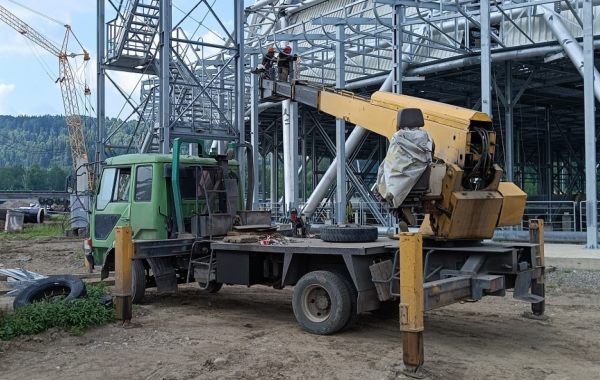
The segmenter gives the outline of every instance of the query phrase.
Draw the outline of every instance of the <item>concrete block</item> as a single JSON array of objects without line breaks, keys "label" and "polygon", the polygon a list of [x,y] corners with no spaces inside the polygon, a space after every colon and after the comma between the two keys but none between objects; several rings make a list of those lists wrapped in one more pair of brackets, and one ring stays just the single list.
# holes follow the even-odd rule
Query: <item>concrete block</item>
[{"label": "concrete block", "polygon": [[7,210],[5,222],[5,232],[11,232],[22,231],[24,222],[24,214],[21,212],[13,210]]}]

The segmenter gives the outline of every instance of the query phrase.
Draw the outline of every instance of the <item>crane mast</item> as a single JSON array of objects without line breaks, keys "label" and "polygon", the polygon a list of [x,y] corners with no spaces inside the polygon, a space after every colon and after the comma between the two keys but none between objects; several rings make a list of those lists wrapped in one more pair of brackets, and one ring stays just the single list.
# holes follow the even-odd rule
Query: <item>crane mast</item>
[{"label": "crane mast", "polygon": [[[77,55],[67,53],[67,44],[71,29],[69,25],[64,25],[66,29],[65,35],[62,46],[58,47],[44,36],[1,5],[0,6],[0,20],[34,43],[58,58],[59,62],[59,77],[56,81],[60,84],[65,113],[65,119],[68,132],[73,167],[76,173],[80,167],[88,163],[88,156],[85,143],[84,130],[84,124],[80,113],[75,82],[75,78],[68,58],[72,58]],[[84,60],[89,60],[89,54],[84,50]],[[90,181],[91,175],[89,175],[88,181]]]}]

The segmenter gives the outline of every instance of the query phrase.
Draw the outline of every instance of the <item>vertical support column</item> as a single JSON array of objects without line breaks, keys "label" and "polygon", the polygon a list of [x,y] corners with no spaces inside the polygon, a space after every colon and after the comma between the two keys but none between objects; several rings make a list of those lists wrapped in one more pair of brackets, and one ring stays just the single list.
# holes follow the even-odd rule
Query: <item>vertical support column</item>
[{"label": "vertical support column", "polygon": [[[259,190],[259,115],[258,104],[259,96],[258,92],[259,84],[257,75],[251,75],[250,94],[250,105],[251,137],[251,141],[254,167],[252,167],[254,180],[252,205],[254,210],[258,210]],[[256,67],[258,64],[258,54],[251,54],[251,67]]]},{"label": "vertical support column", "polygon": [[597,192],[596,159],[595,112],[594,87],[594,74],[595,69],[594,65],[593,26],[593,9],[592,0],[583,0],[583,11],[584,15],[583,26],[583,44],[584,66],[583,70],[584,84],[584,109],[585,131],[585,160],[586,194],[587,200],[586,204],[587,248],[598,248],[597,233]]},{"label": "vertical support column", "polygon": [[[278,202],[278,140],[278,134],[277,121],[273,129],[273,148],[271,158],[271,189],[270,194],[271,200],[271,204],[274,205]],[[276,206],[272,206],[273,209]]]},{"label": "vertical support column", "polygon": [[289,212],[292,208],[296,207],[298,190],[298,168],[297,164],[298,150],[298,103],[287,99],[282,102],[282,122],[283,126],[282,130],[283,136],[283,159],[284,169],[283,173],[284,177],[284,200],[286,212]]},{"label": "vertical support column", "polygon": [[403,70],[404,66],[402,61],[403,55],[403,32],[402,25],[404,21],[405,13],[405,5],[394,5],[394,13],[392,26],[393,32],[392,38],[393,52],[393,83],[392,85],[394,94],[402,94],[402,86]]},{"label": "vertical support column", "polygon": [[[346,223],[346,195],[346,175],[345,122],[343,119],[336,119],[336,155],[337,159],[336,164],[337,183],[336,190],[336,223],[341,224]],[[345,50],[344,46],[345,34],[345,25],[339,24],[337,27],[337,40],[335,48],[336,88],[341,89],[345,88]]]},{"label": "vertical support column", "polygon": [[270,171],[271,169],[270,180],[270,196],[271,202],[270,200],[271,205],[277,204],[277,197],[278,199],[277,190],[277,149],[275,145],[271,154],[271,164]]},{"label": "vertical support column", "polygon": [[115,295],[116,317],[125,323],[130,321],[132,316],[132,297],[131,293],[132,281],[133,252],[134,252],[132,237],[132,230],[130,226],[124,227],[115,227],[115,289],[113,294]]},{"label": "vertical support column", "polygon": [[[105,0],[97,0],[97,107],[96,105],[97,113],[95,156],[94,161],[98,162],[104,160],[105,156],[104,152],[105,126],[105,70],[103,66],[105,61],[105,35],[104,31],[105,13]],[[96,175],[100,175],[99,167],[97,167],[95,171]]]},{"label": "vertical support column", "polygon": [[423,341],[424,319],[423,271],[422,236],[418,233],[400,233],[400,329],[402,333],[402,340],[403,362],[407,370],[414,372],[424,363],[424,345]]},{"label": "vertical support column", "polygon": [[550,112],[550,108],[546,106],[545,113],[545,120],[546,136],[545,134],[546,142],[546,153],[545,157],[546,161],[545,173],[546,179],[545,183],[546,187],[547,199],[548,202],[552,201],[553,183],[553,171],[552,150],[551,141]]},{"label": "vertical support column", "polygon": [[[542,266],[542,272],[541,277],[533,282],[531,287],[532,291],[532,294],[545,297],[545,289],[544,274],[545,268],[544,233],[544,219],[533,219],[529,221],[529,242],[535,244],[539,244],[537,260],[536,266]],[[545,310],[545,301],[542,302],[531,304],[533,314],[538,315],[544,314]]]},{"label": "vertical support column", "polygon": [[[222,110],[226,108],[225,95],[225,87],[224,72],[219,76],[218,81],[219,87],[217,99],[217,103],[218,107]],[[217,142],[217,152],[219,155],[223,155],[227,154],[227,142],[221,140]],[[221,125],[225,125],[226,121],[223,114],[219,114],[219,121]],[[224,59],[222,55],[218,57],[224,65]],[[217,67],[217,71],[221,69],[222,65]],[[228,107],[232,107],[230,103]]]},{"label": "vertical support column", "polygon": [[[237,50],[237,54],[235,64],[235,120],[239,135],[239,143],[245,143],[245,135],[244,104],[245,81],[244,64],[244,5],[243,0],[235,0],[234,5],[234,14],[235,44]],[[247,170],[244,151],[238,148],[238,156],[240,179],[241,184],[243,189],[246,189],[246,172]],[[245,198],[246,194],[242,197]]]},{"label": "vertical support column", "polygon": [[307,166],[308,162],[307,155],[307,144],[306,137],[307,139],[306,130],[306,120],[305,113],[303,113],[300,119],[301,125],[302,136],[301,143],[302,167],[302,201],[305,202],[307,194]]},{"label": "vertical support column", "polygon": [[505,109],[505,155],[505,163],[506,177],[507,181],[512,182],[514,179],[514,126],[513,122],[514,106],[514,102],[512,84],[512,66],[510,61],[505,62],[505,102],[506,100]]},{"label": "vertical support column", "polygon": [[170,0],[160,0],[160,26],[159,37],[160,50],[159,71],[159,89],[160,93],[159,98],[159,106],[160,124],[159,129],[160,153],[170,153],[170,147],[170,85],[170,52],[171,38],[172,20],[171,13],[172,9]]},{"label": "vertical support column", "polygon": [[491,59],[490,36],[490,4],[488,0],[480,2],[480,17],[481,47],[480,51],[481,59],[481,111],[491,116],[492,114],[491,89]]}]

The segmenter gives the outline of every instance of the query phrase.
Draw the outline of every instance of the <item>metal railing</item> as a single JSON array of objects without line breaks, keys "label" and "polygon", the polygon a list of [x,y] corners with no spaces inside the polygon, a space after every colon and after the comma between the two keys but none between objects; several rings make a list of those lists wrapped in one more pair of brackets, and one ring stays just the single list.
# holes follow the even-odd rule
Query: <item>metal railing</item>
[{"label": "metal railing", "polygon": [[[579,202],[579,228],[578,230],[583,232],[587,231],[587,224],[586,220],[587,214],[587,201],[583,201]],[[599,210],[600,202],[599,200],[596,205],[597,213],[600,214]]]},{"label": "metal railing", "polygon": [[[568,232],[586,232],[586,201],[577,202],[573,201],[527,201],[524,214],[520,225],[499,228],[502,229],[527,230],[529,219],[544,219],[546,230]],[[351,215],[349,215],[348,222],[363,225],[373,225],[385,227],[394,227],[397,222],[395,217],[390,214],[387,205],[383,203],[351,202],[352,206]],[[325,202],[309,217],[310,223],[325,224],[333,224],[337,223],[335,219],[335,204],[331,202]],[[258,210],[271,210],[273,222],[286,222],[289,218],[289,212],[283,203],[260,202]],[[386,224],[379,224],[371,209],[374,205],[386,218]],[[424,214],[414,213],[417,223],[413,227],[417,227],[423,220]],[[297,209],[301,211],[303,205],[299,204]],[[600,200],[598,206],[600,210]]]},{"label": "metal railing", "polygon": [[523,220],[518,228],[522,230],[527,230],[528,220],[533,219],[544,219],[544,226],[546,230],[572,232],[577,231],[577,202],[569,201],[528,201],[526,204]]}]

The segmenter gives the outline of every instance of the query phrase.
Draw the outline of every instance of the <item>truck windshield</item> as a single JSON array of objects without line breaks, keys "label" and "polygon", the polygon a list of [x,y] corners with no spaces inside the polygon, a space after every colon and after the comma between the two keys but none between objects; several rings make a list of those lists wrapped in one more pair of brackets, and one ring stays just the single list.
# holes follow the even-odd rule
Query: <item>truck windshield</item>
[{"label": "truck windshield", "polygon": [[116,168],[105,168],[102,173],[102,177],[96,202],[96,208],[99,210],[103,210],[111,200],[112,192],[116,176]]},{"label": "truck windshield", "polygon": [[102,177],[96,202],[96,210],[102,210],[111,202],[125,202],[129,200],[129,194],[131,174],[131,168],[127,167],[128,168],[106,168],[103,170]]}]

